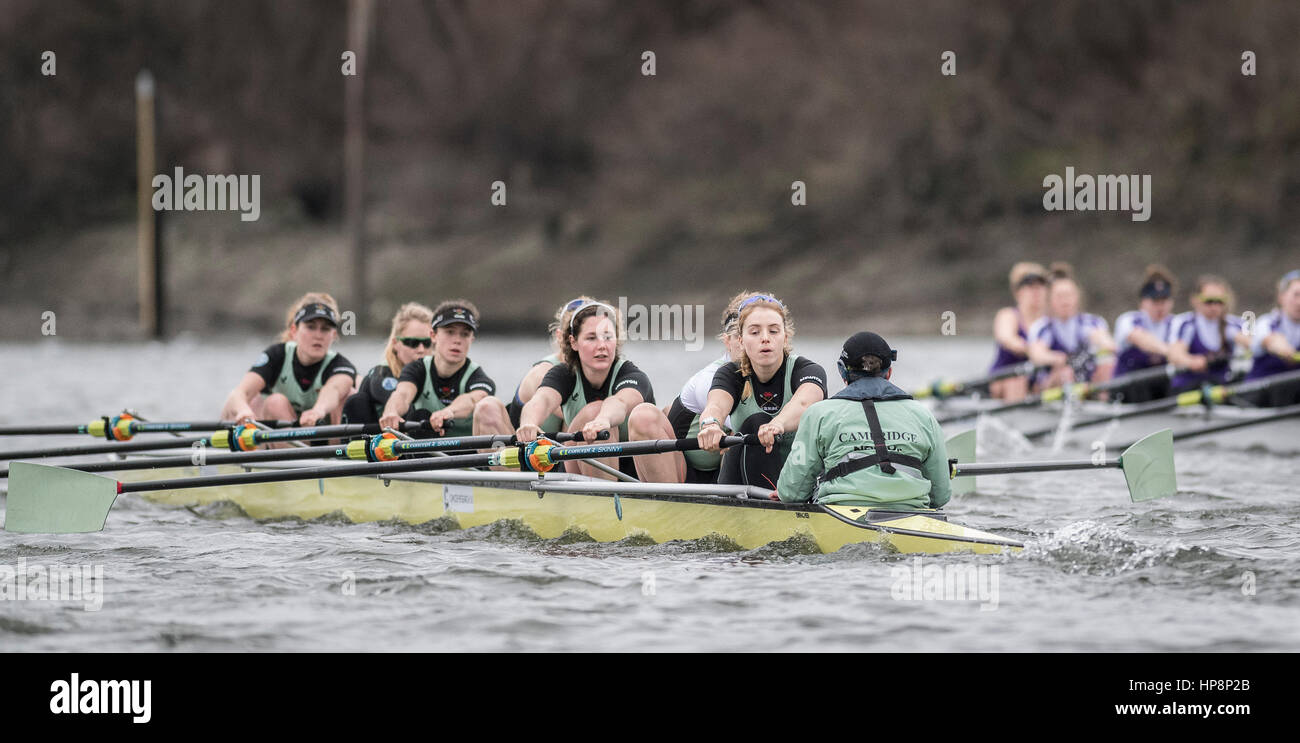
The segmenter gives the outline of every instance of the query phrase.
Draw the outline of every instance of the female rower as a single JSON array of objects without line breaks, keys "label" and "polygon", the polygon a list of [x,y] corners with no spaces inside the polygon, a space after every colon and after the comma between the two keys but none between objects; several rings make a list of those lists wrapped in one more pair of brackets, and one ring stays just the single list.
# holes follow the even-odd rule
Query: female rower
[{"label": "female rower", "polygon": [[[1116,362],[1115,376],[1117,380],[1139,371],[1165,366],[1170,352],[1174,281],[1169,271],[1162,266],[1154,265],[1148,267],[1139,292],[1139,309],[1124,313],[1116,320],[1114,337],[1118,351]],[[1145,402],[1169,396],[1170,384],[1168,376],[1162,375],[1151,379],[1141,379],[1122,388],[1123,399],[1127,402]]]},{"label": "female rower", "polygon": [[[738,360],[741,353],[738,325],[739,313],[734,299],[723,311],[722,331],[717,337],[723,344],[723,353],[691,377],[669,407],[662,411],[650,403],[644,403],[633,410],[629,422],[630,440],[644,440],[697,438],[700,431],[700,418],[717,371],[726,364]],[[638,473],[643,481],[658,482],[717,483],[722,457],[720,453],[698,450],[638,456],[636,460]],[[729,418],[723,427],[730,424]]]},{"label": "female rower", "polygon": [[724,432],[721,421],[729,415],[738,434],[756,433],[763,447],[741,447],[725,452],[718,483],[752,485],[775,489],[781,469],[791,450],[792,436],[778,444],[774,437],[796,430],[807,406],[826,398],[827,375],[820,365],[791,352],[794,329],[789,310],[780,300],[768,294],[745,292],[734,300],[738,313],[741,350],[738,361],[723,364],[716,373],[700,421],[699,445],[716,453]]},{"label": "female rower", "polygon": [[[519,384],[510,403],[505,406],[508,416],[508,425],[495,423],[485,433],[509,433],[519,426],[522,409],[535,393],[546,374],[552,367],[562,364],[561,351],[565,329],[574,311],[585,304],[596,301],[590,297],[583,295],[569,301],[559,308],[548,328],[551,338],[553,353],[534,363]],[[547,433],[562,430],[563,418],[558,408],[549,414],[542,424],[542,430]],[[476,421],[480,413],[476,409]],[[491,417],[491,411],[484,411]]]},{"label": "female rower", "polygon": [[[532,442],[542,431],[542,424],[551,412],[559,407],[564,419],[563,429],[572,432],[581,431],[585,440],[594,441],[604,430],[610,433],[609,442],[628,441],[628,414],[642,402],[655,403],[649,378],[632,363],[620,356],[624,339],[623,326],[617,310],[606,303],[591,301],[575,309],[563,330],[561,364],[554,366],[546,373],[532,398],[524,405],[516,434],[520,442]],[[594,477],[609,477],[584,461],[574,461],[571,471]],[[630,456],[604,462],[608,466],[616,466],[626,474],[635,474],[636,468]]]},{"label": "female rower", "polygon": [[376,366],[359,382],[358,388],[343,405],[343,420],[350,423],[377,423],[391,394],[397,387],[400,374],[406,365],[427,355],[433,343],[431,327],[434,312],[424,305],[412,302],[402,306],[392,319],[390,334],[384,353],[385,362]]},{"label": "female rower", "polygon": [[[997,347],[990,373],[1022,363],[1028,358],[1027,329],[1044,314],[1047,298],[1047,272],[1039,263],[1021,262],[1013,266],[1009,275],[1010,288],[1016,303],[1015,307],[1005,307],[995,314],[993,332]],[[1030,376],[1018,376],[994,381],[989,385],[990,396],[1010,402],[1020,401],[1029,394]]]},{"label": "female rower", "polygon": [[335,423],[340,419],[341,405],[351,392],[356,373],[353,364],[330,347],[337,338],[338,310],[335,300],[326,293],[307,293],[291,306],[287,327],[279,342],[266,348],[253,366],[228,396],[223,407],[221,419],[239,421],[263,419],[296,420],[303,426],[312,426],[325,419]]},{"label": "female rower", "polygon": [[1195,292],[1191,296],[1192,311],[1177,316],[1171,329],[1168,360],[1180,370],[1171,381],[1171,392],[1177,393],[1199,388],[1206,384],[1219,385],[1229,383],[1231,375],[1231,360],[1238,345],[1248,340],[1242,334],[1242,322],[1240,317],[1232,314],[1233,294],[1227,282],[1217,276],[1203,275],[1198,279]]},{"label": "female rower", "polygon": [[[1300,371],[1300,357],[1296,354],[1300,346],[1300,269],[1284,274],[1278,285],[1278,307],[1257,321],[1251,346],[1254,356],[1251,370],[1247,376],[1248,380],[1260,379],[1288,372]],[[1272,407],[1300,403],[1300,381],[1278,385],[1262,391],[1257,398],[1257,404]]]},{"label": "female rower", "polygon": [[412,361],[402,369],[397,386],[385,406],[380,418],[380,426],[398,428],[413,404],[415,411],[429,411],[429,426],[441,436],[466,436],[472,433],[472,417],[477,402],[495,393],[495,384],[478,365],[469,359],[468,352],[475,338],[481,315],[473,304],[464,299],[443,301],[433,311],[432,327],[434,344],[432,354]]},{"label": "female rower", "polygon": [[1033,324],[1029,332],[1029,358],[1038,365],[1050,367],[1050,371],[1040,373],[1036,379],[1035,388],[1055,387],[1070,382],[1101,382],[1109,380],[1113,372],[1115,345],[1104,318],[1081,312],[1080,289],[1068,264],[1053,263],[1049,279],[1048,313]]}]

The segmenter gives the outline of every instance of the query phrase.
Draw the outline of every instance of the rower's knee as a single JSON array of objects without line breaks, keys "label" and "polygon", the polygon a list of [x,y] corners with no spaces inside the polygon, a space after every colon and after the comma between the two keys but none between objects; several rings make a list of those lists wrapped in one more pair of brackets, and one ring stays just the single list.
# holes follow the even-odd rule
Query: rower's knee
[{"label": "rower's knee", "polygon": [[499,428],[509,428],[509,416],[504,404],[497,397],[489,396],[477,402],[474,407],[473,416],[476,423],[481,422],[484,427]]},{"label": "rower's knee", "polygon": [[270,395],[266,398],[262,408],[262,415],[275,420],[296,420],[298,416],[294,410],[292,404],[285,395],[279,393],[275,393]]},{"label": "rower's knee", "polygon": [[635,407],[629,415],[628,420],[629,438],[633,440],[656,439],[660,437],[665,419],[662,412],[653,403],[641,403]]}]

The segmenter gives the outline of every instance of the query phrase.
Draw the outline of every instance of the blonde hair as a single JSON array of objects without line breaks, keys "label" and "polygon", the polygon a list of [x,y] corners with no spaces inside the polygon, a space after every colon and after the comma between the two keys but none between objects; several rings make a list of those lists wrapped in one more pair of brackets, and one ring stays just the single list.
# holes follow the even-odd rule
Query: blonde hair
[{"label": "blonde hair", "polygon": [[286,342],[292,340],[292,333],[294,325],[293,320],[298,311],[306,305],[317,303],[323,304],[331,308],[337,317],[339,313],[338,304],[330,294],[318,292],[308,292],[291,304],[286,314],[285,328],[279,338],[280,342]]},{"label": "blonde hair", "polygon": [[[742,303],[756,296],[765,296],[777,300],[761,299],[754,301],[739,309],[737,324],[738,331],[742,336],[747,318],[757,309],[772,309],[781,315],[785,332],[785,340],[783,348],[783,363],[791,353],[795,327],[789,310],[781,300],[768,292],[746,291],[735,296],[729,306],[739,307]],[[752,363],[747,354],[743,349],[737,362],[742,376],[746,380],[741,396],[742,401],[747,399],[753,394],[752,385],[749,379],[753,374]]]},{"label": "blonde hair", "polygon": [[609,312],[602,305],[608,306],[615,311],[611,318],[615,326],[616,338],[615,360],[620,358],[625,339],[623,319],[616,308],[603,301],[592,299],[568,315],[568,321],[562,325],[561,350],[561,358],[563,363],[574,371],[576,375],[581,376],[580,356],[570,342],[576,336],[575,328],[580,330],[586,319],[599,315],[610,317]]},{"label": "blonde hair", "polygon": [[1019,262],[1012,267],[1008,275],[1010,290],[1014,294],[1017,289],[1020,282],[1026,275],[1035,274],[1044,278],[1045,282],[1048,278],[1048,272],[1041,264],[1034,262]]},{"label": "blonde hair", "polygon": [[391,325],[390,335],[385,350],[384,358],[389,368],[395,376],[399,376],[402,370],[393,345],[402,329],[407,324],[412,321],[422,322],[426,327],[431,325],[433,317],[433,311],[425,305],[415,302],[403,304],[394,316]]}]

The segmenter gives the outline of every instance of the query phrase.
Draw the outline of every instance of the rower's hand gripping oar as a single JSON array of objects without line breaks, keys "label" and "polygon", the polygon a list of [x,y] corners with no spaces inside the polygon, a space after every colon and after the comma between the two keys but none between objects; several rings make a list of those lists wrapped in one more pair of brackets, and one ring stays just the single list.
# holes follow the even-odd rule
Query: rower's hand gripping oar
[{"label": "rower's hand gripping oar", "polygon": [[1173,457],[1173,435],[1171,430],[1166,429],[1147,436],[1127,448],[1119,457],[1100,461],[1086,460],[976,464],[954,463],[950,469],[952,476],[1008,474],[1107,468],[1118,468],[1123,471],[1133,502],[1157,499],[1175,494],[1177,489]]},{"label": "rower's hand gripping oar", "polygon": [[[483,466],[507,466],[527,471],[546,472],[560,461],[692,450],[699,448],[697,439],[671,439],[566,447],[540,440],[487,453],[456,455],[440,458],[337,465],[257,472],[123,483],[103,476],[35,463],[15,462],[11,467],[5,531],[22,533],[77,533],[101,531],[118,494],[191,488],[322,479],[349,476],[382,476],[401,473]],[[724,437],[721,447],[757,443],[757,435]]]}]

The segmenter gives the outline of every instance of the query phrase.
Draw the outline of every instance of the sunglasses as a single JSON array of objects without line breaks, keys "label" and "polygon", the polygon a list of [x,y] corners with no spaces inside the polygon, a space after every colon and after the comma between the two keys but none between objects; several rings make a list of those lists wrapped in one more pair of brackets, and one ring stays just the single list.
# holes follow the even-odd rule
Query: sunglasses
[{"label": "sunglasses", "polygon": [[[600,302],[589,302],[580,306],[577,310],[573,312],[570,323],[570,334],[577,336],[577,324],[578,316],[585,310],[592,307],[607,309],[607,315],[617,323],[616,319],[618,316],[617,310],[607,304]],[[593,316],[598,313],[593,313]]]},{"label": "sunglasses", "polygon": [[579,298],[580,299],[574,299],[567,303],[564,307],[563,311],[568,312],[572,311],[580,307],[584,304],[584,300]]},{"label": "sunglasses", "polygon": [[399,337],[395,339],[412,349],[419,347],[430,348],[433,343],[432,337]]},{"label": "sunglasses", "polygon": [[1026,286],[1035,285],[1047,286],[1048,282],[1046,278],[1037,274],[1028,274],[1023,277],[1017,282],[1016,287],[1018,289]]},{"label": "sunglasses", "polygon": [[779,300],[772,296],[759,294],[750,297],[744,300],[737,305],[737,310],[741,310],[748,306],[757,302],[764,301],[773,303],[784,309],[785,305]]},{"label": "sunglasses", "polygon": [[1227,302],[1226,298],[1215,295],[1202,295],[1197,298],[1201,303],[1208,304],[1217,304],[1226,305]]}]

